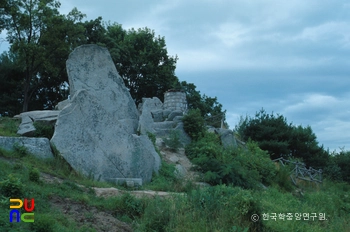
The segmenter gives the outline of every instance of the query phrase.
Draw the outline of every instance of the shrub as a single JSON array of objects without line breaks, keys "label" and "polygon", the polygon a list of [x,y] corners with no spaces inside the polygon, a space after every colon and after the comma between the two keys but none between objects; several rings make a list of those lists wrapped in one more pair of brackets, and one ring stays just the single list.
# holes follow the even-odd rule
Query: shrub
[{"label": "shrub", "polygon": [[12,198],[21,198],[23,194],[24,190],[23,188],[24,188],[23,184],[22,184],[20,179],[10,174],[7,179],[3,180],[1,183],[0,187],[2,195]]},{"label": "shrub", "polygon": [[[188,196],[189,204],[194,211],[200,214],[199,216],[210,221],[214,218],[217,219],[221,218],[223,224],[232,226],[232,222],[239,222],[240,226],[249,222],[251,227],[262,226],[258,224],[254,226],[250,218],[252,214],[256,214],[260,215],[261,211],[261,207],[258,199],[254,198],[251,191],[242,189],[238,187],[232,187],[224,185],[217,185],[217,186],[205,188],[192,191]],[[251,230],[254,231],[259,231],[257,230]]]},{"label": "shrub", "polygon": [[143,214],[145,207],[145,205],[142,199],[139,199],[133,196],[128,193],[126,193],[121,197],[120,201],[119,210],[120,208],[123,212],[124,213],[131,218],[135,219],[137,217],[141,216],[141,214]]},{"label": "shrub", "polygon": [[51,139],[54,133],[54,126],[48,123],[44,122],[37,121],[33,123],[33,124],[36,130],[35,131],[34,137],[44,137],[50,139]]},{"label": "shrub", "polygon": [[29,180],[33,182],[38,182],[36,183],[40,182],[40,173],[38,169],[36,168],[31,168],[29,174]]},{"label": "shrub", "polygon": [[334,157],[336,163],[340,169],[341,175],[342,180],[347,182],[350,183],[350,169],[349,165],[350,161],[350,151],[345,152],[344,150]]},{"label": "shrub", "polygon": [[182,185],[181,180],[177,178],[175,165],[166,163],[167,162],[162,161],[162,164],[159,170],[158,174],[154,174],[152,178],[152,181],[149,186],[153,189],[151,190],[160,191],[177,191],[182,190]]},{"label": "shrub", "polygon": [[148,232],[155,231],[160,232],[167,231],[167,227],[171,219],[172,214],[171,213],[171,209],[172,207],[169,201],[157,198],[156,199],[150,202],[145,210],[145,212],[142,218],[141,224],[139,229],[141,230],[139,231],[144,231]]},{"label": "shrub", "polygon": [[178,150],[182,145],[180,141],[180,136],[178,131],[174,130],[172,131],[171,132],[169,138],[165,139],[164,141],[165,143],[172,151],[177,152]]},{"label": "shrub", "polygon": [[245,188],[256,188],[259,182],[269,184],[271,183],[276,171],[273,163],[269,158],[268,154],[257,147],[257,145],[253,143],[248,143],[248,149],[236,148],[225,148],[220,145],[220,141],[217,135],[212,133],[206,132],[204,136],[188,145],[186,148],[186,154],[191,160],[204,174],[204,181],[214,184],[221,184],[219,183],[231,184]]},{"label": "shrub", "polygon": [[17,143],[15,143],[13,147],[14,147],[14,149],[15,153],[21,157],[23,157],[30,154],[28,153],[30,152],[28,152],[26,147],[22,145],[20,145]]},{"label": "shrub", "polygon": [[275,179],[275,183],[278,184],[279,188],[285,191],[289,192],[293,190],[293,186],[290,175],[290,170],[289,166],[282,166],[280,165],[277,172]]},{"label": "shrub", "polygon": [[184,129],[185,131],[191,138],[192,139],[196,140],[204,134],[206,129],[205,126],[205,121],[201,115],[201,113],[199,109],[194,109],[196,110],[190,110],[187,115],[184,116],[182,120],[184,125]]},{"label": "shrub", "polygon": [[154,146],[156,146],[156,137],[153,133],[149,132],[147,132],[148,138],[150,139]]}]

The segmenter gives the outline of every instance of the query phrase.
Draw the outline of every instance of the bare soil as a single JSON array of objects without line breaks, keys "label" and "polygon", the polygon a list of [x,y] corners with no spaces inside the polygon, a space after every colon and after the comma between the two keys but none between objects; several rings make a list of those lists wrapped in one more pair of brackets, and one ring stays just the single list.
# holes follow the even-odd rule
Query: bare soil
[{"label": "bare soil", "polygon": [[78,226],[82,227],[83,226],[94,229],[99,232],[129,232],[133,231],[132,226],[118,220],[111,214],[107,212],[98,210],[94,207],[90,207],[81,203],[77,203],[69,199],[65,199],[55,196],[50,199],[50,203],[53,208],[57,209],[65,215],[72,219],[76,222]]}]

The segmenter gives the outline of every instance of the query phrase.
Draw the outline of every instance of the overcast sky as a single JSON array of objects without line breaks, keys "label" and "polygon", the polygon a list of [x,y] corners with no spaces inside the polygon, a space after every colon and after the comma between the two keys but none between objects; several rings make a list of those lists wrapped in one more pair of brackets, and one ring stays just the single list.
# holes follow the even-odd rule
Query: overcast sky
[{"label": "overcast sky", "polygon": [[[61,0],[61,13],[66,14],[74,7],[86,14],[88,20],[102,16],[103,20],[122,24],[124,29],[147,27],[154,30],[156,34],[165,37],[168,53],[179,57],[176,73],[180,80],[194,83],[202,93],[212,97],[217,96],[218,100],[227,111],[227,121],[232,130],[238,122],[240,115],[253,115],[263,107],[267,112],[280,113],[295,125],[311,126],[318,138],[319,143],[332,151],[341,147],[350,150],[350,63],[350,2],[343,0],[292,0],[288,1],[274,0],[164,0]],[[0,49],[6,48],[6,43],[2,42]]]}]

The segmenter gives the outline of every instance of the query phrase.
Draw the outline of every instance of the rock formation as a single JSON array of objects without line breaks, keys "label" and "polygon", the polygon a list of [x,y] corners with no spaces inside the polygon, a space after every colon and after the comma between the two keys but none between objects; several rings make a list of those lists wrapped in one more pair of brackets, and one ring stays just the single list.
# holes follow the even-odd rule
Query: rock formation
[{"label": "rock formation", "polygon": [[183,128],[182,117],[183,117],[185,108],[178,109],[173,106],[177,104],[174,100],[171,104],[164,105],[156,96],[152,98],[143,98],[142,103],[138,106],[141,115],[140,117],[138,130],[139,130],[141,134],[147,134],[147,132],[154,133],[156,137],[163,138],[168,138],[172,131],[176,131],[178,133],[180,141],[183,145],[188,145],[191,141],[190,137],[186,134]]},{"label": "rock formation", "polygon": [[36,130],[33,124],[35,122],[44,122],[52,125],[56,122],[59,112],[60,111],[46,110],[36,110],[38,111],[33,111],[21,113],[20,115],[14,117],[21,118],[21,123],[17,132],[17,134],[24,136],[33,136]]},{"label": "rock formation", "polygon": [[145,182],[151,181],[152,173],[158,171],[160,164],[160,157],[156,152],[152,143],[146,135],[136,136],[139,118],[139,114],[135,104],[117,71],[107,49],[94,45],[84,45],[77,48],[71,53],[67,62],[67,69],[70,87],[71,100],[62,110],[59,114],[56,124],[55,132],[51,141],[66,160],[74,169],[88,176],[107,181],[117,178],[141,178]]},{"label": "rock formation", "polygon": [[21,147],[23,146],[26,150],[26,151],[35,156],[39,158],[53,158],[53,155],[51,149],[49,140],[46,138],[37,138],[15,137],[6,137],[0,136],[0,147],[6,150],[15,150],[16,145],[17,146]]}]

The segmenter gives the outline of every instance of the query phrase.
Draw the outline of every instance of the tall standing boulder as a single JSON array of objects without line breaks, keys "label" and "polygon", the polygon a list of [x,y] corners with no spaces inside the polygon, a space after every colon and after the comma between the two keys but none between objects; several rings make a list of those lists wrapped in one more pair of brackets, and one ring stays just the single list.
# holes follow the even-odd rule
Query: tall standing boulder
[{"label": "tall standing boulder", "polygon": [[117,71],[109,53],[107,49],[96,45],[84,45],[77,48],[70,54],[66,64],[69,79],[71,100],[67,106],[63,108],[59,115],[56,123],[55,132],[51,141],[68,163],[76,170],[87,176],[91,176],[97,179],[108,181],[117,178],[141,178],[145,182],[151,181],[152,173],[158,171],[160,164],[160,159],[151,142],[146,135],[137,136],[136,131],[138,126],[139,114],[135,104]]}]

